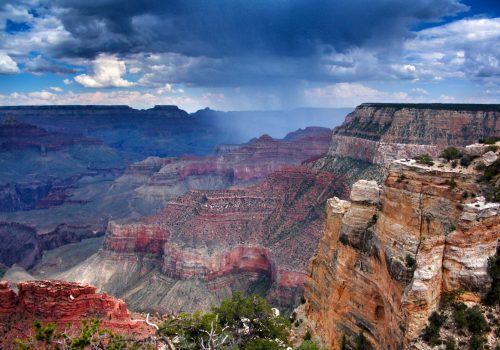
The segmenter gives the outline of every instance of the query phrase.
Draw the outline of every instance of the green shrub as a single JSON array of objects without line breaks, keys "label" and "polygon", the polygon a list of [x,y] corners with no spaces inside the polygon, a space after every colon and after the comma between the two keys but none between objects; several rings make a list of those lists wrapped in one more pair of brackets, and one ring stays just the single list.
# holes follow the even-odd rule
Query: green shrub
[{"label": "green shrub", "polygon": [[447,179],[446,184],[447,184],[449,189],[452,190],[456,188],[457,186],[457,184],[454,178],[452,178],[448,180]]},{"label": "green shrub", "polygon": [[345,334],[342,334],[341,341],[340,345],[339,350],[347,350],[347,340]]},{"label": "green shrub", "polygon": [[456,348],[456,343],[454,339],[450,337],[449,336],[446,340],[445,347],[446,350],[455,350]]},{"label": "green shrub", "polygon": [[462,153],[456,148],[452,146],[450,146],[443,150],[441,154],[440,155],[441,158],[444,158],[448,160],[449,161],[451,160],[460,158],[462,155]]},{"label": "green shrub", "polygon": [[257,338],[249,341],[246,344],[243,348],[245,350],[283,350],[283,347],[279,345],[276,341],[268,339],[266,339]]},{"label": "green shrub", "polygon": [[496,152],[499,148],[499,147],[495,145],[492,145],[488,146],[486,150],[489,151]]},{"label": "green shrub", "polygon": [[434,311],[429,318],[429,324],[425,328],[422,335],[422,339],[428,344],[432,346],[437,345],[441,343],[440,334],[440,329],[445,319],[445,317]]},{"label": "green shrub", "polygon": [[476,306],[469,308],[465,311],[465,316],[467,323],[467,327],[470,332],[474,334],[481,334],[489,330],[489,327],[487,322],[480,307],[476,305]]},{"label": "green shrub", "polygon": [[366,339],[362,331],[360,331],[357,336],[355,340],[355,345],[354,349],[357,350],[364,350],[368,348],[367,340]]},{"label": "green shrub", "polygon": [[460,165],[465,166],[463,167],[467,167],[471,164],[472,160],[469,155],[465,155],[461,157],[460,161]]},{"label": "green shrub", "polygon": [[431,166],[434,164],[433,160],[431,156],[427,154],[422,154],[415,157],[413,158],[415,159],[417,163]]},{"label": "green shrub", "polygon": [[275,316],[271,307],[265,299],[256,295],[245,297],[241,292],[235,292],[231,299],[226,299],[218,307],[213,307],[211,312],[203,314],[199,311],[192,314],[180,314],[176,319],[169,319],[160,325],[159,336],[178,337],[179,341],[176,345],[176,349],[198,349],[202,340],[206,344],[208,340],[208,333],[212,330],[222,339],[226,339],[224,346],[229,348],[250,349],[277,349],[288,343],[288,336],[290,328],[290,322],[282,316]]},{"label": "green shrub", "polygon": [[500,141],[500,137],[492,136],[484,140],[484,144],[488,144],[493,145],[498,141]]},{"label": "green shrub", "polygon": [[308,330],[304,336],[304,337],[303,339],[307,341],[307,340],[311,340],[312,337],[310,331]]},{"label": "green shrub", "polygon": [[496,254],[488,259],[488,266],[487,271],[492,280],[491,286],[483,301],[488,305],[496,305],[500,304],[500,246],[497,246]]},{"label": "green shrub", "polygon": [[297,349],[298,350],[320,350],[320,349],[313,341],[309,340],[304,340],[301,344]]},{"label": "green shrub", "polygon": [[407,254],[405,258],[406,267],[410,269],[411,271],[415,271],[416,267],[417,267],[417,263],[414,257],[408,254]]},{"label": "green shrub", "polygon": [[454,305],[454,309],[452,314],[455,326],[459,329],[465,329],[467,326],[467,321],[465,315],[465,311],[468,307],[463,303],[459,303]]},{"label": "green shrub", "polygon": [[441,307],[445,309],[451,306],[454,306],[458,297],[464,293],[465,292],[461,289],[455,289],[455,290],[444,292],[441,297],[440,303]]},{"label": "green shrub", "polygon": [[480,335],[475,334],[470,338],[469,345],[470,350],[481,350],[485,349],[484,345],[486,344],[487,340],[485,337]]}]

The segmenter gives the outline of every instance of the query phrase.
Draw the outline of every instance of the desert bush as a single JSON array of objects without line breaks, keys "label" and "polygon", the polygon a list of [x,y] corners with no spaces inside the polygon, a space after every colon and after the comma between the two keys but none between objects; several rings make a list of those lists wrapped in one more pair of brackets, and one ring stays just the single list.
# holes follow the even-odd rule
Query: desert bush
[{"label": "desert bush", "polygon": [[461,165],[465,167],[467,167],[471,164],[472,160],[469,155],[463,155],[460,159],[460,165]]},{"label": "desert bush", "polygon": [[462,157],[462,153],[456,148],[452,146],[450,146],[443,150],[441,154],[440,155],[441,158],[444,158],[448,160],[449,161]]},{"label": "desert bush", "polygon": [[474,306],[465,310],[465,318],[467,322],[467,327],[470,332],[474,334],[481,334],[489,330],[488,324],[484,316],[482,311],[478,305]]},{"label": "desert bush", "polygon": [[301,344],[297,349],[298,350],[320,350],[320,349],[313,341],[309,340],[304,340]]},{"label": "desert bush", "polygon": [[413,158],[415,159],[417,163],[431,166],[432,165],[434,164],[433,160],[431,156],[427,154],[422,154],[415,157]]},{"label": "desert bush", "polygon": [[444,316],[434,311],[429,318],[429,324],[425,327],[422,335],[422,339],[428,344],[432,346],[437,345],[441,343],[440,334],[440,329],[445,320]]},{"label": "desert bush", "polygon": [[492,281],[490,289],[487,293],[483,301],[488,305],[496,305],[500,304],[500,246],[497,246],[496,254],[488,259],[488,266],[487,270],[490,277],[491,277]]}]

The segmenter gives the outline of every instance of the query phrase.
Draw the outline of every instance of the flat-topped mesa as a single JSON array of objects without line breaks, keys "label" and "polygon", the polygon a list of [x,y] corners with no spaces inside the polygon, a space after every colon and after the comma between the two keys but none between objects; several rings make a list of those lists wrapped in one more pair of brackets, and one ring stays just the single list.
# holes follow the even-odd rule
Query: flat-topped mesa
[{"label": "flat-topped mesa", "polygon": [[427,153],[436,157],[447,145],[463,146],[491,136],[500,135],[500,105],[423,104],[362,104],[346,117],[345,123],[335,129],[329,151],[329,156],[340,156],[387,166],[394,160],[404,158],[410,158],[423,153]]},{"label": "flat-topped mesa", "polygon": [[330,348],[338,348],[344,334],[353,340],[361,330],[373,349],[406,349],[410,340],[420,335],[432,311],[436,310],[443,292],[461,289],[471,298],[478,300],[489,288],[491,280],[487,273],[487,259],[495,253],[500,234],[500,203],[484,203],[478,181],[479,175],[472,165],[466,168],[436,161],[432,166],[420,164],[414,160],[402,160],[392,162],[384,184],[380,190],[375,182],[362,181],[353,186],[350,202],[334,198],[329,200],[326,207],[326,226],[316,254],[310,261],[309,275],[305,283],[306,315],[315,325],[314,330]]},{"label": "flat-topped mesa", "polygon": [[133,321],[124,302],[103,293],[96,293],[96,287],[83,284],[52,280],[48,281],[31,281],[18,283],[18,294],[10,289],[7,282],[0,282],[0,339],[0,348],[11,348],[13,339],[17,337],[23,338],[31,334],[32,323],[35,319],[44,322],[53,322],[61,329],[77,329],[82,326],[80,321],[98,319],[102,326],[122,335],[134,338],[144,338],[154,333],[153,329],[138,321]]}]

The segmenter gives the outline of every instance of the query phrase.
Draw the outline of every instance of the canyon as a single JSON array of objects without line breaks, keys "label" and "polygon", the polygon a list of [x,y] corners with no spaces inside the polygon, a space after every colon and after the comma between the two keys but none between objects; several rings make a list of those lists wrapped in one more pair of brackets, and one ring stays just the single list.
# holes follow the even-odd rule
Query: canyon
[{"label": "canyon", "polygon": [[[328,154],[297,166],[289,167],[270,173],[264,182],[253,186],[222,191],[192,191],[170,202],[159,214],[137,220],[111,222],[108,227],[103,247],[99,252],[78,266],[56,276],[61,278],[86,282],[122,297],[134,308],[145,311],[153,305],[162,311],[205,309],[235,290],[260,291],[278,306],[289,308],[297,305],[303,288],[307,262],[312,256],[321,237],[325,213],[322,209],[327,199],[334,195],[343,198],[348,198],[350,185],[358,178],[381,181],[388,173],[387,164],[395,157],[412,157],[426,151],[438,154],[452,141],[459,146],[499,131],[499,112],[455,111],[451,106],[446,109],[435,109],[428,105],[387,106],[370,104],[360,106],[346,118],[344,124],[334,130]],[[399,151],[387,155],[387,160],[378,160],[376,153],[386,149],[389,145]],[[379,140],[387,140],[382,146],[380,141],[373,141],[374,135],[367,132],[371,128],[379,134]],[[480,125],[486,126],[462,132],[464,125]],[[409,130],[418,130],[417,137],[407,138]],[[155,293],[158,287],[163,293]]]},{"label": "canyon", "polygon": [[[82,118],[87,121],[86,127],[94,126],[98,130],[112,130],[124,137],[142,122],[145,134],[157,140],[170,139],[169,133],[174,133],[186,143],[192,137],[203,137],[213,143],[219,136],[208,127],[204,130],[198,129],[211,121],[207,120],[198,125],[181,109],[170,107],[157,107],[144,116],[146,121],[137,120],[137,111],[121,107],[69,107],[51,108],[0,108],[9,113],[0,129],[0,144],[4,145],[0,154],[0,161],[7,167],[0,177],[0,220],[3,234],[9,237],[9,243],[0,259],[7,266],[17,263],[26,268],[30,268],[40,261],[40,253],[34,253],[36,258],[29,262],[9,248],[23,243],[16,240],[19,225],[36,230],[34,250],[38,252],[85,239],[103,235],[110,218],[137,218],[154,213],[165,206],[168,201],[192,189],[215,189],[226,188],[234,184],[249,185],[263,179],[270,172],[290,164],[299,164],[307,159],[322,156],[328,149],[330,130],[326,128],[307,128],[293,133],[281,140],[265,136],[242,145],[230,144],[217,145],[215,156],[150,157],[136,163],[131,162],[137,157],[136,151],[117,146],[107,138],[97,133],[95,138],[75,136],[79,133],[93,133],[81,129]],[[19,121],[18,119],[39,122],[54,132]],[[151,135],[153,129],[162,128],[162,135]],[[174,147],[172,152],[163,154],[173,155],[184,148]],[[194,135],[200,132],[210,135]],[[126,124],[134,119],[132,125]]]},{"label": "canyon", "polygon": [[[469,300],[479,300],[491,283],[486,270],[487,258],[494,255],[500,232],[499,204],[487,202],[482,195],[485,188],[479,181],[478,163],[495,164],[499,151],[487,151],[484,145],[464,146],[500,134],[500,105],[362,104],[346,117],[345,123],[331,131],[319,128],[305,128],[278,140],[265,135],[241,145],[223,143],[216,147],[213,155],[168,156],[156,155],[131,163],[105,188],[108,201],[116,203],[113,214],[101,222],[104,238],[101,248],[83,261],[62,270],[54,269],[44,273],[43,277],[95,285],[97,289],[122,298],[132,310],[175,314],[181,311],[207,310],[237,290],[265,295],[275,306],[291,311],[305,297],[304,312],[312,332],[326,347],[337,348],[343,335],[353,340],[361,330],[373,349],[407,349],[419,335],[444,292],[462,289]],[[442,151],[450,144],[469,154],[474,164],[467,167],[437,159]],[[60,245],[55,235],[48,235],[25,261],[39,261],[40,250]],[[425,153],[435,158],[432,165],[419,163],[411,158]],[[30,271],[36,279],[39,268]],[[60,226],[58,236],[68,230]]]}]

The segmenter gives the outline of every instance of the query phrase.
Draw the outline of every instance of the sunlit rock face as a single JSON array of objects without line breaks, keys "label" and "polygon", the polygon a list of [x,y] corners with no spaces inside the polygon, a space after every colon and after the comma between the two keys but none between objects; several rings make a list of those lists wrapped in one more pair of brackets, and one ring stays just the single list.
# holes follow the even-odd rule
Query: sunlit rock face
[{"label": "sunlit rock face", "polygon": [[3,281],[0,285],[0,347],[7,349],[13,348],[13,339],[28,337],[33,334],[32,325],[35,319],[44,322],[51,322],[56,324],[59,331],[65,330],[70,333],[80,328],[82,320],[98,319],[102,326],[120,334],[130,337],[140,339],[153,334],[154,330],[139,321],[134,321],[128,311],[125,303],[106,294],[96,293],[96,287],[89,285],[59,281],[36,281],[22,282],[17,285],[18,289],[17,293],[10,289],[7,282]]},{"label": "sunlit rock face", "polygon": [[467,105],[441,105],[423,104],[419,105],[403,104],[362,104],[346,117],[346,121],[339,127],[335,129],[329,155],[347,157],[386,166],[396,159],[409,158],[425,153],[436,156],[448,145],[465,146],[486,138],[500,133],[500,110],[483,106]]},{"label": "sunlit rock face", "polygon": [[[488,257],[494,254],[500,234],[500,215],[497,204],[485,204],[482,199],[464,198],[463,193],[480,194],[476,180],[478,175],[474,170],[454,169],[447,165],[424,166],[412,161],[401,160],[391,164],[378,201],[376,186],[366,181],[355,184],[349,202],[334,198],[329,200],[326,207],[327,214],[325,231],[309,267],[309,274],[305,282],[306,314],[316,325],[315,331],[332,348],[338,348],[343,334],[352,338],[362,330],[374,349],[401,349],[406,347],[409,340],[419,335],[432,311],[436,309],[443,293],[460,288],[478,297],[488,290],[490,281],[486,271]],[[452,178],[456,186],[449,186]]]}]

